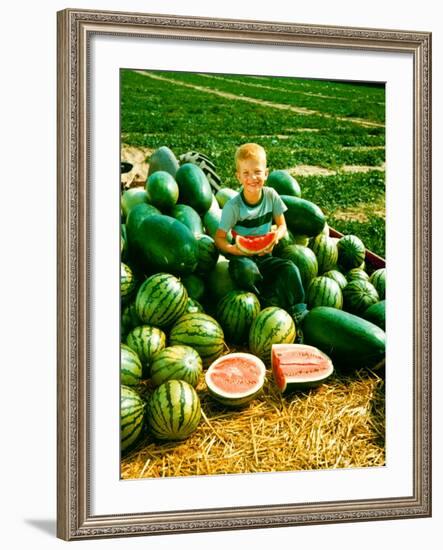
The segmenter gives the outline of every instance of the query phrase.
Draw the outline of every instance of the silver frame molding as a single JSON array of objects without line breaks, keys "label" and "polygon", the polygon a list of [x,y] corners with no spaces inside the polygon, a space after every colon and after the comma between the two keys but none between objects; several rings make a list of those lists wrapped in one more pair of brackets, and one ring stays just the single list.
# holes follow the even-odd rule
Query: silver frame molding
[{"label": "silver frame molding", "polygon": [[[70,9],[58,12],[58,105],[58,196],[57,230],[58,278],[57,401],[58,410],[57,535],[66,540],[137,535],[149,535],[364,521],[429,517],[431,513],[431,33],[420,32],[306,25],[287,23],[95,11]],[[195,510],[180,512],[139,513],[132,515],[92,516],[90,512],[88,473],[88,329],[89,325],[88,300],[88,168],[88,46],[92,35],[102,34],[226,42],[301,46],[411,53],[414,61],[414,144],[413,266],[414,372],[413,497],[400,498]]]}]

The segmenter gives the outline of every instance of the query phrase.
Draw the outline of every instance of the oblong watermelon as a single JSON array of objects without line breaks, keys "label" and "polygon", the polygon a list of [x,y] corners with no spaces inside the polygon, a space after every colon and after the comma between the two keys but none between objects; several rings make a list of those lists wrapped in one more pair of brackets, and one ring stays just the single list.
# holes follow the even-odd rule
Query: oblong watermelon
[{"label": "oblong watermelon", "polygon": [[181,165],[177,172],[175,177],[179,187],[180,202],[191,206],[201,215],[205,214],[209,209],[212,203],[214,196],[207,178],[202,169],[198,166],[192,163],[186,163]]},{"label": "oblong watermelon", "polygon": [[171,211],[171,216],[183,223],[193,234],[197,239],[203,234],[203,226],[201,218],[197,212],[191,206],[184,204],[176,204]]},{"label": "oblong watermelon", "polygon": [[275,382],[282,393],[297,390],[309,389],[317,386],[325,381],[333,374],[334,370],[332,362],[330,358],[316,347],[303,344],[278,344],[272,346],[271,363]]},{"label": "oblong watermelon", "polygon": [[149,203],[150,203],[162,211],[170,211],[177,202],[179,195],[179,189],[177,183],[172,175],[166,171],[159,170],[150,175],[147,179],[145,188]]},{"label": "oblong watermelon", "polygon": [[148,177],[152,174],[157,171],[165,171],[170,173],[174,178],[179,167],[179,162],[172,150],[166,146],[161,146],[153,152],[149,160],[149,164]]},{"label": "oblong watermelon", "polygon": [[282,195],[281,197],[288,209],[285,213],[286,222],[290,230],[295,234],[306,235],[310,237],[318,235],[323,229],[326,222],[324,214],[317,205],[307,200],[298,197],[286,195]]},{"label": "oblong watermelon", "polygon": [[162,440],[181,440],[186,438],[194,432],[200,422],[201,414],[201,407],[199,398],[194,388],[189,384],[182,380],[170,380],[165,382],[156,388],[149,399],[146,416],[148,426],[152,435],[156,438]]},{"label": "oblong watermelon", "polygon": [[279,195],[285,195],[290,196],[301,197],[301,189],[299,184],[295,178],[289,174],[289,172],[285,170],[273,170],[269,175],[266,182],[266,185],[275,189]]},{"label": "oblong watermelon", "polygon": [[263,362],[255,356],[249,353],[243,353],[239,352],[225,355],[221,357],[211,364],[205,375],[205,379],[209,392],[216,400],[224,405],[234,407],[242,406],[254,399],[261,390],[264,384],[266,375],[266,368]]}]

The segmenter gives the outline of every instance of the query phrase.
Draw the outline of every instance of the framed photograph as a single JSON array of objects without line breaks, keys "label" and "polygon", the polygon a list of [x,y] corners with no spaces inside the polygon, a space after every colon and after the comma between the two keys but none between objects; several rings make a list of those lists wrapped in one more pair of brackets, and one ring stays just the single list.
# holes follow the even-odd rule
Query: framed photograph
[{"label": "framed photograph", "polygon": [[[428,32],[322,26],[69,9],[58,12],[58,536],[64,540],[258,528],[431,516],[431,36]],[[266,203],[270,212],[254,213]]]}]

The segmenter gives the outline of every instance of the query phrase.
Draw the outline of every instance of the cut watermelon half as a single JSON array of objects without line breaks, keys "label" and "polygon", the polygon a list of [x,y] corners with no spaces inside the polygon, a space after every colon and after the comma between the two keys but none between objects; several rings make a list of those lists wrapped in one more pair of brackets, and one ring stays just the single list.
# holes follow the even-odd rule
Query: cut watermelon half
[{"label": "cut watermelon half", "polygon": [[259,254],[263,252],[269,248],[275,241],[277,237],[277,233],[272,231],[263,235],[251,236],[243,236],[237,234],[235,238],[237,247],[246,255],[252,255]]},{"label": "cut watermelon half", "polygon": [[297,390],[302,390],[315,387],[322,383],[331,376],[334,370],[333,364],[330,358],[325,354],[315,347],[302,344],[273,344],[271,354],[271,363],[275,382],[282,393]]},{"label": "cut watermelon half", "polygon": [[205,374],[205,378],[208,389],[210,393],[216,400],[224,405],[235,407],[244,405],[256,397],[261,390],[264,384],[266,372],[266,368],[264,364],[260,359],[253,355],[248,353],[239,352],[225,355],[219,358],[211,364]]}]

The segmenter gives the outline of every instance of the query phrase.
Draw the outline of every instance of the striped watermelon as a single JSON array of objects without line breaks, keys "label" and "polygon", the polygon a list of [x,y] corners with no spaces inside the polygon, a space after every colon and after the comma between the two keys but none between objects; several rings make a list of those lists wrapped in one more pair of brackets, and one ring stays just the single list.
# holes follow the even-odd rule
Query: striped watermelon
[{"label": "striped watermelon", "polygon": [[296,335],[296,329],[295,324],[291,316],[285,310],[272,306],[264,309],[260,312],[254,320],[251,326],[249,336],[249,348],[252,353],[262,359],[266,364],[270,364],[271,360],[271,349],[273,344],[290,343],[294,342]]},{"label": "striped watermelon", "polygon": [[120,427],[121,451],[124,451],[134,444],[141,434],[144,423],[145,403],[139,394],[133,389],[125,385],[121,385],[120,402]]},{"label": "striped watermelon", "polygon": [[125,263],[121,262],[121,268],[120,289],[120,293],[122,301],[125,302],[130,299],[136,289],[137,283],[136,279],[131,268]]},{"label": "striped watermelon", "polygon": [[122,341],[126,339],[128,332],[137,326],[140,325],[140,321],[136,313],[135,305],[135,301],[132,301],[126,305],[122,310],[121,317],[121,337]]},{"label": "striped watermelon", "polygon": [[370,281],[373,285],[377,291],[381,300],[384,300],[386,295],[386,268],[380,268],[373,272],[370,277]]},{"label": "striped watermelon", "polygon": [[186,308],[185,313],[189,313],[204,312],[204,308],[203,307],[198,301],[191,298],[188,298],[188,300]]},{"label": "striped watermelon", "polygon": [[194,388],[186,382],[181,380],[170,380],[165,382],[155,389],[150,398],[147,411],[147,423],[153,436],[162,440],[181,440],[187,438],[197,427],[200,421],[201,415],[201,407],[199,398]]},{"label": "striped watermelon", "polygon": [[206,367],[221,355],[225,347],[224,334],[220,324],[212,317],[207,314],[198,312],[200,313],[187,313],[182,316],[171,329],[169,337],[169,341],[171,345],[184,345],[193,347],[201,357],[203,362],[203,366]]},{"label": "striped watermelon", "polygon": [[282,252],[280,256],[284,259],[290,259],[298,267],[304,288],[307,289],[311,280],[318,275],[318,264],[317,259],[313,251],[309,248],[305,246],[297,244],[287,246]]},{"label": "striped watermelon", "polygon": [[144,324],[153,325],[161,328],[173,324],[184,312],[186,308],[188,297],[186,289],[179,279],[172,275],[167,273],[158,273],[147,278],[139,288],[136,298],[136,307],[137,315]]},{"label": "striped watermelon", "polygon": [[121,384],[128,386],[134,386],[139,383],[142,375],[142,364],[136,352],[131,348],[125,344],[121,344],[120,373],[120,378]]},{"label": "striped watermelon", "polygon": [[369,281],[369,276],[365,270],[360,268],[354,268],[348,271],[347,271],[345,275],[348,282],[358,279],[362,280]]},{"label": "striped watermelon", "polygon": [[197,237],[198,253],[198,263],[195,272],[200,275],[205,275],[212,271],[215,267],[217,263],[219,256],[219,251],[215,244],[214,240],[211,236],[207,235],[201,235]]},{"label": "striped watermelon", "polygon": [[154,354],[162,350],[166,345],[166,334],[159,328],[146,325],[141,325],[130,331],[127,337],[126,342],[127,345],[136,352],[142,363],[143,369],[143,378],[147,378],[149,371],[149,365]]},{"label": "striped watermelon", "polygon": [[341,289],[337,282],[328,277],[321,276],[313,279],[308,287],[307,296],[307,303],[308,309],[312,309],[314,307],[323,306],[334,307],[341,310],[343,306],[343,298]]},{"label": "striped watermelon", "polygon": [[337,240],[338,256],[338,262],[341,267],[346,270],[358,267],[364,262],[365,256],[365,247],[362,241],[354,235],[346,235]]},{"label": "striped watermelon", "polygon": [[315,254],[318,262],[318,273],[321,274],[335,268],[338,260],[338,253],[337,244],[328,236],[324,234],[321,234],[314,238],[313,238],[309,246]]},{"label": "striped watermelon", "polygon": [[348,283],[343,291],[344,309],[357,315],[361,314],[373,304],[379,301],[379,297],[377,292],[373,285],[368,281],[356,279]]},{"label": "striped watermelon", "polygon": [[223,329],[227,341],[233,343],[240,343],[247,342],[251,325],[253,321],[260,311],[260,302],[254,293],[237,290],[233,290],[224,296],[217,305],[217,309],[216,316]]},{"label": "striped watermelon", "polygon": [[156,387],[168,380],[184,380],[194,387],[198,384],[200,375],[202,372],[202,360],[196,351],[188,346],[177,345],[167,347],[155,354],[152,360],[150,371],[151,380],[152,384]]},{"label": "striped watermelon", "polygon": [[337,270],[332,270],[325,272],[322,276],[331,278],[336,282],[337,282],[340,287],[341,291],[346,286],[348,282],[344,274]]}]

